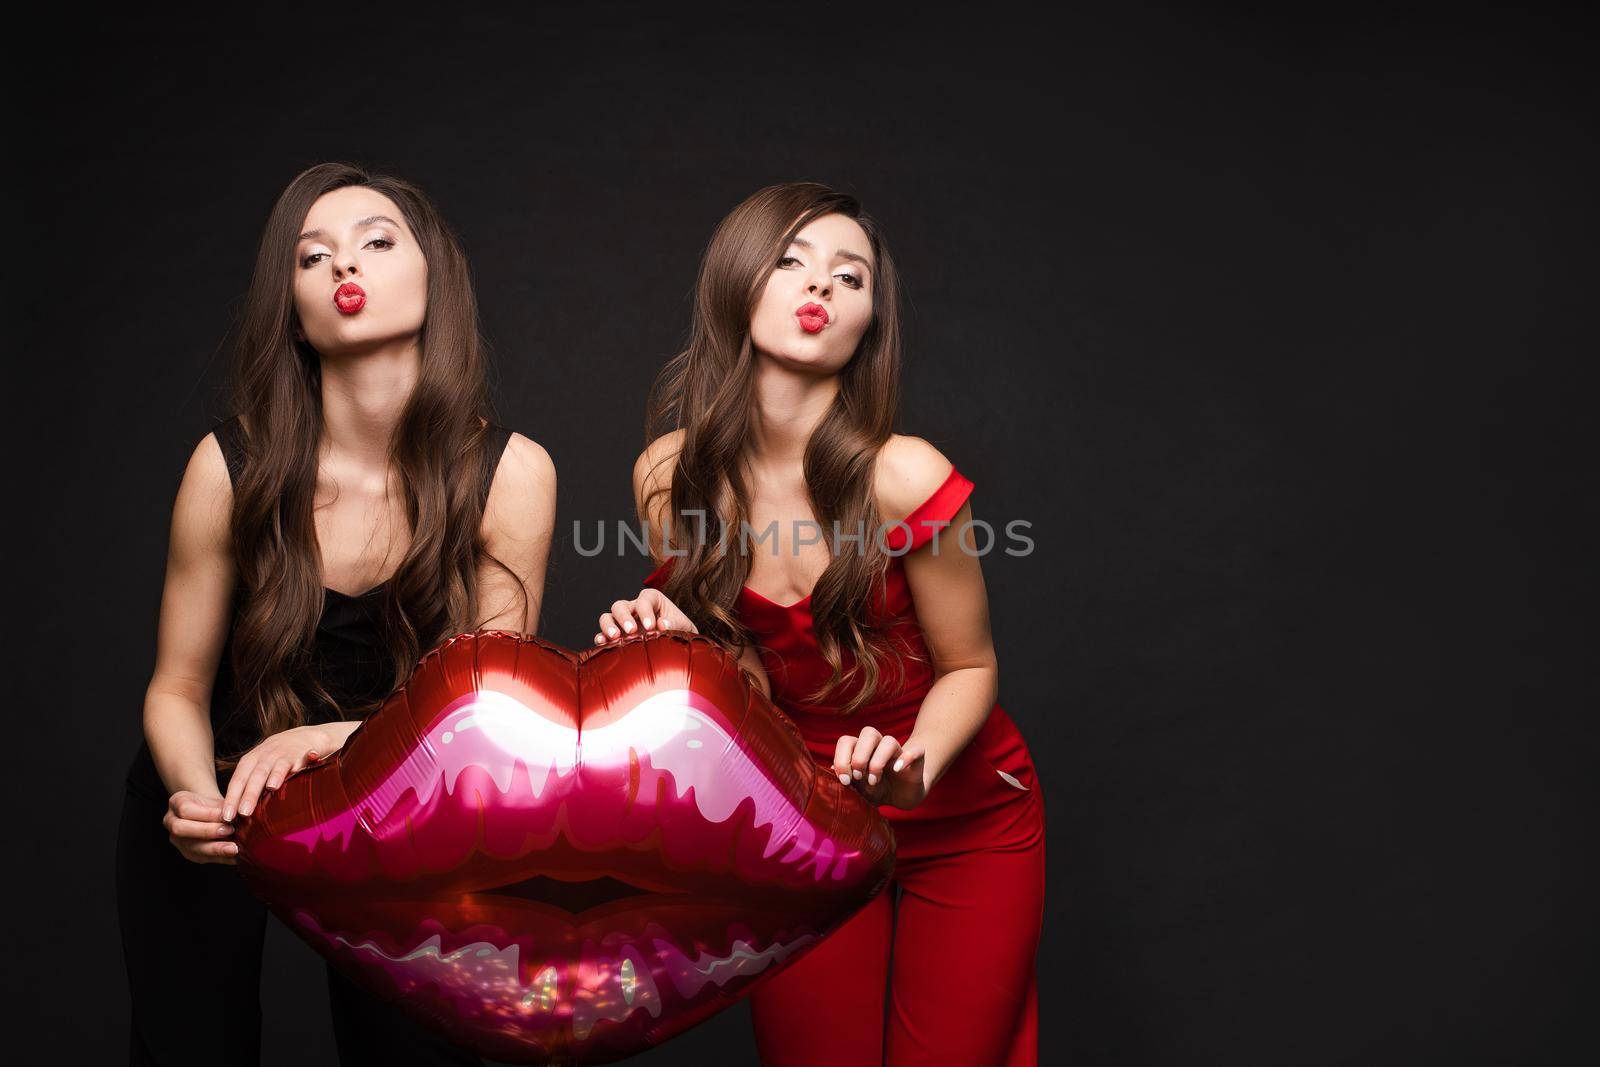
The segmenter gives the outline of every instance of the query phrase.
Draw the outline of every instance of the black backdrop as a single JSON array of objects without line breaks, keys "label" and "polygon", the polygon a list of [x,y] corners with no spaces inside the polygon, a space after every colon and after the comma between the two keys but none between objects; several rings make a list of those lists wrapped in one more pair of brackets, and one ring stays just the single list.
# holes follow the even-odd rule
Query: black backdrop
[{"label": "black backdrop", "polygon": [[[149,669],[171,503],[186,456],[220,410],[225,337],[271,200],[303,165],[345,157],[395,171],[427,188],[464,237],[497,356],[500,417],[550,449],[562,481],[543,635],[582,648],[603,605],[638,588],[642,560],[575,553],[571,524],[625,518],[647,382],[684,335],[696,259],[716,219],[761,184],[806,176],[856,191],[887,226],[913,302],[903,431],[930,438],[975,482],[979,518],[1032,521],[1035,554],[986,560],[1005,705],[1031,741],[1049,808],[1050,897],[1040,958],[1043,1062],[1089,1064],[1434,1064],[1570,1062],[1595,952],[1576,875],[1579,813],[1557,782],[1592,765],[1579,636],[1580,543],[1562,512],[1594,509],[1575,454],[1589,379],[1578,370],[1578,294],[1590,295],[1595,141],[1579,102],[1590,45],[1572,27],[1522,14],[1431,22],[1292,5],[1289,13],[1059,12],[1047,26],[1022,8],[704,7],[675,13],[596,5],[497,16],[446,4],[421,21],[273,8],[241,24],[215,6],[185,15],[90,17],[30,42],[25,151],[11,157],[24,186],[19,339],[7,372],[15,476],[10,732],[20,815],[7,998],[67,1062],[118,1062],[127,1018],[110,874],[116,814]],[[266,1063],[333,1063],[319,962],[275,926],[265,986]],[[755,1062],[746,1011],[736,1008],[638,1063]]]}]

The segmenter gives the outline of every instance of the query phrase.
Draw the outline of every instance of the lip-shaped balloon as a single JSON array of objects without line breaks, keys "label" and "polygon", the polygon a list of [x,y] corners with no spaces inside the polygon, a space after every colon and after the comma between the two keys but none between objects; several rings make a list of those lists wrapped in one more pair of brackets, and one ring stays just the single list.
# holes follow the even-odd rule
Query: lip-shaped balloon
[{"label": "lip-shaped balloon", "polygon": [[501,630],[453,636],[422,659],[412,678],[361,725],[332,759],[285,780],[240,827],[238,869],[248,884],[294,931],[359,983],[398,1002],[409,1014],[482,1056],[511,1063],[609,1063],[659,1043],[718,1012],[813,946],[882,890],[893,867],[894,838],[889,825],[868,802],[813,763],[792,723],[750,684],[732,656],[710,638],[676,632],[643,635],[581,653]]}]

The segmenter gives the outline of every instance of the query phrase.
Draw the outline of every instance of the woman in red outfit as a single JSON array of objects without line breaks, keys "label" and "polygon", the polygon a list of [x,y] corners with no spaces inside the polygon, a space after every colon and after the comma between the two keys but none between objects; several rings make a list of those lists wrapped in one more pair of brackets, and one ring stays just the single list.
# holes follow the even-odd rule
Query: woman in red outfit
[{"label": "woman in red outfit", "polygon": [[879,228],[854,199],[813,182],[763,188],[719,225],[701,265],[690,345],[667,365],[655,385],[647,447],[635,466],[635,496],[658,566],[636,599],[616,602],[600,619],[596,645],[649,629],[691,629],[727,641],[764,691],[796,724],[815,758],[864,795],[893,823],[897,840],[896,886],[751,995],[758,1047],[766,1067],[940,1064],[1017,1066],[1037,1063],[1035,960],[1044,903],[1044,807],[1029,750],[997,700],[998,676],[976,534],[968,529],[972,484],[927,440],[892,433],[900,368],[898,282]]}]

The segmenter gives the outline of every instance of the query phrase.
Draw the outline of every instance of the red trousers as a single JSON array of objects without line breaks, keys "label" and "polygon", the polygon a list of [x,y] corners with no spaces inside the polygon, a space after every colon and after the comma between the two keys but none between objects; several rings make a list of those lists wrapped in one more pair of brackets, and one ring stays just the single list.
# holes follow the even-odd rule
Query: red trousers
[{"label": "red trousers", "polygon": [[964,816],[921,821],[891,817],[897,837],[897,864],[891,885],[863,910],[798,960],[756,987],[750,998],[762,1067],[922,1067],[1035,1067],[1038,1059],[1036,961],[1045,897],[1044,807],[1030,763],[1010,765],[1024,788],[1003,783],[994,790],[994,767],[976,755],[966,770],[953,767],[947,778],[985,776],[985,807]]}]

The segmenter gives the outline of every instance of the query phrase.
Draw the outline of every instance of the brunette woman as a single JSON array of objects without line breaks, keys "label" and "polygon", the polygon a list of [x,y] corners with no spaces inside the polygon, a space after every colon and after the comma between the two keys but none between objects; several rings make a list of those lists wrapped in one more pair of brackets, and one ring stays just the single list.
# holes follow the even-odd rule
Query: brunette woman
[{"label": "brunette woman", "polygon": [[973,485],[927,440],[893,433],[901,361],[897,275],[880,227],[847,195],[804,181],[764,188],[736,208],[715,230],[701,266],[689,346],[665,367],[653,391],[646,449],[634,468],[635,498],[660,566],[645,579],[646,590],[601,615],[597,644],[653,628],[698,630],[728,643],[773,702],[794,720],[816,760],[875,804],[894,826],[897,842],[896,885],[797,962],[757,986],[752,995],[758,1049],[767,1067],[937,1064],[1031,1066],[1037,1059],[1035,961],[1044,901],[1044,807],[1028,746],[996,700],[999,680],[969,499]]},{"label": "brunette woman", "polygon": [[[132,1005],[132,1064],[256,1064],[260,1040],[259,979],[266,911],[236,877],[231,823],[296,771],[331,755],[432,646],[453,633],[491,627],[532,633],[536,629],[555,508],[555,471],[541,446],[490,421],[485,355],[466,261],[455,238],[423,193],[407,182],[332,163],[300,173],[276,201],[262,237],[233,356],[233,414],[196,446],[178,489],[159,618],[156,660],[143,708],[144,742],[129,769],[117,854],[119,911]],[[330,968],[326,972],[341,1063],[479,1063]]]}]

